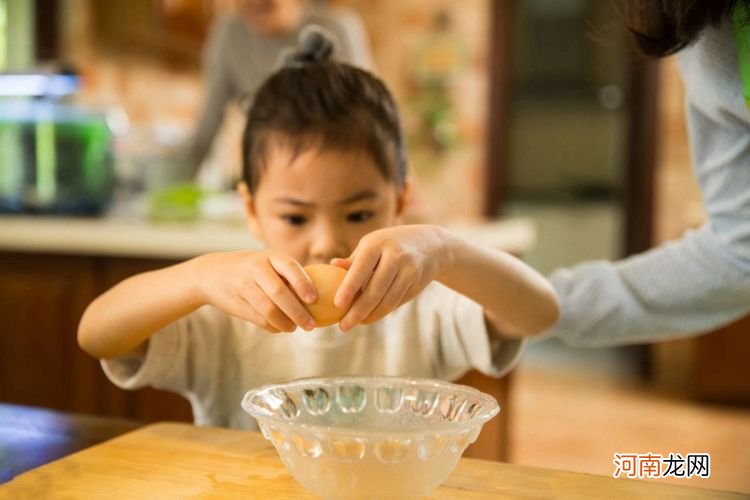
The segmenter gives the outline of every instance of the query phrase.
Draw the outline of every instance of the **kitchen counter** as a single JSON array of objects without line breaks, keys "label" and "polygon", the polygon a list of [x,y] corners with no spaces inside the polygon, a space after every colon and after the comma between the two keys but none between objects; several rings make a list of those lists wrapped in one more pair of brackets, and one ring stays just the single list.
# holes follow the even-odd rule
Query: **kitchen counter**
[{"label": "kitchen counter", "polygon": [[[175,259],[182,259],[217,251],[253,250],[262,248],[262,244],[251,236],[243,220],[233,217],[203,219],[193,222],[153,222],[143,217],[114,212],[106,217],[94,218],[15,215],[0,216],[0,251],[27,253],[51,253]],[[502,249],[520,256],[534,245],[536,236],[534,225],[529,219],[513,219],[481,223],[475,223],[447,226],[459,235],[476,244]]]}]

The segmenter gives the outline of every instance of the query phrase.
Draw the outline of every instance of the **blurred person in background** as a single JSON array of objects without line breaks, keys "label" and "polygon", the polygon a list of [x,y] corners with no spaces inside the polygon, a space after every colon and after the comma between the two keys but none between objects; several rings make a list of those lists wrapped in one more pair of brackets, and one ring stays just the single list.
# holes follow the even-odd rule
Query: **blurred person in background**
[{"label": "blurred person in background", "polygon": [[672,339],[712,329],[739,319],[750,312],[750,25],[750,1],[712,0],[632,0],[627,3],[626,20],[639,50],[647,55],[660,57],[676,53],[686,89],[688,126],[694,170],[702,192],[704,207],[709,219],[700,229],[686,233],[681,239],[617,262],[600,261],[583,263],[570,269],[556,270],[550,278],[560,298],[562,309],[561,320],[546,333],[575,346],[602,346]]},{"label": "blurred person in background", "polygon": [[211,30],[204,49],[204,76],[205,94],[197,126],[184,152],[190,177],[194,177],[211,150],[212,145],[224,119],[227,104],[234,101],[245,108],[261,84],[275,69],[276,62],[283,50],[296,45],[298,35],[304,27],[313,24],[321,27],[335,37],[334,58],[369,70],[374,67],[366,32],[362,21],[354,11],[338,6],[327,6],[325,2],[302,0],[238,0],[235,13],[218,18]]}]

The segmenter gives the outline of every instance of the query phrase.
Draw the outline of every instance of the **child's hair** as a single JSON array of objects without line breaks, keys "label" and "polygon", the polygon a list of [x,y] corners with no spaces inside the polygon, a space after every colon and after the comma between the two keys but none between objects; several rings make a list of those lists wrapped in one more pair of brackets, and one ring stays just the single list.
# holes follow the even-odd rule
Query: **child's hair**
[{"label": "child's hair", "polygon": [[[269,141],[279,141],[296,156],[304,150],[313,147],[330,148],[342,151],[364,151],[370,156],[386,179],[391,180],[400,188],[405,182],[407,160],[397,107],[392,96],[383,83],[371,73],[343,63],[327,60],[332,52],[332,42],[322,34],[322,30],[309,31],[300,36],[301,49],[287,56],[282,68],[271,75],[258,90],[249,113],[243,139],[243,179],[252,193],[257,187],[265,164]],[[321,49],[316,43],[330,44]],[[310,43],[311,36],[318,37]]]}]

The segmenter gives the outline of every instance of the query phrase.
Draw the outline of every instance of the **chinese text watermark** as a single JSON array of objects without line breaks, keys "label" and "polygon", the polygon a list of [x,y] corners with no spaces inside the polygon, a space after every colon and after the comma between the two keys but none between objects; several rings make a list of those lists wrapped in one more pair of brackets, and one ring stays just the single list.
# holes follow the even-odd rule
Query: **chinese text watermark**
[{"label": "chinese text watermark", "polygon": [[684,456],[679,453],[670,453],[666,456],[649,452],[647,453],[615,453],[613,461],[615,468],[613,477],[625,476],[629,478],[660,478],[673,477],[680,478],[701,477],[706,478],[710,477],[710,453],[689,453]]}]

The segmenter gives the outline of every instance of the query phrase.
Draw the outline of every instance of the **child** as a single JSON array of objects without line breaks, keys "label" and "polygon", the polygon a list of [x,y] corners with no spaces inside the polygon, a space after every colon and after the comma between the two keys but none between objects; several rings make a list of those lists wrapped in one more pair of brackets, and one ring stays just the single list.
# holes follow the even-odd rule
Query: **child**
[{"label": "child", "polygon": [[[117,386],[132,389],[148,385],[184,394],[191,402],[196,424],[253,428],[256,423],[240,409],[241,398],[251,387],[308,376],[331,376],[347,374],[392,375],[456,379],[472,367],[495,377],[507,373],[519,355],[523,337],[542,331],[557,321],[558,303],[550,286],[541,276],[515,258],[500,251],[476,247],[441,228],[427,225],[397,226],[407,198],[406,158],[396,105],[382,82],[364,70],[326,60],[329,50],[321,50],[316,41],[269,78],[256,95],[244,136],[244,182],[241,186],[250,231],[267,245],[268,251],[207,254],[167,268],[130,277],[96,299],[84,313],[77,336],[82,349],[101,359],[106,374]],[[338,306],[349,310],[338,326],[313,330],[313,320],[302,304],[316,301],[316,292],[302,265],[331,262],[349,270],[335,297]]]}]

